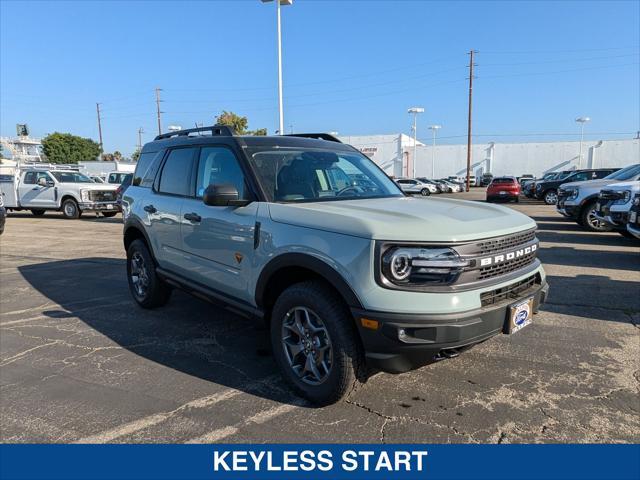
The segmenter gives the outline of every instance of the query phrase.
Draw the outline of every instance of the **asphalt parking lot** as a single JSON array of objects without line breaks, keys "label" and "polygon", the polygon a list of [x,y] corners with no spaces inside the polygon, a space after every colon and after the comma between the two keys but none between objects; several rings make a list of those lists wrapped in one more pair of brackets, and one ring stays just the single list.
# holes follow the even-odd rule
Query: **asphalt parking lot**
[{"label": "asphalt parking lot", "polygon": [[[510,205],[538,221],[541,255],[551,288],[549,300],[531,326],[514,335],[497,337],[453,358],[401,375],[377,374],[346,400],[326,408],[314,408],[290,394],[252,322],[177,291],[165,308],[147,312],[135,306],[126,286],[121,217],[96,219],[92,214],[71,222],[52,212],[40,219],[25,213],[12,213],[0,241],[0,439],[4,442],[374,442],[472,442],[507,443],[530,442],[640,442],[640,245],[615,233],[588,233],[556,214],[555,208],[526,200]],[[455,198],[483,199],[484,189],[476,189],[468,194],[455,194]]]}]

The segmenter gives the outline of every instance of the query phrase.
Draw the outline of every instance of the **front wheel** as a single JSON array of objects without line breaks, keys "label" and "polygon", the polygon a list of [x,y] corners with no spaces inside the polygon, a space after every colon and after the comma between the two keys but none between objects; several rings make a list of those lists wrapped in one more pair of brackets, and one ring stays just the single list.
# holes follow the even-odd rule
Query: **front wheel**
[{"label": "front wheel", "polygon": [[156,271],[155,263],[146,245],[143,241],[138,239],[133,241],[127,250],[127,274],[129,287],[133,297],[141,307],[149,309],[164,305],[169,300],[171,293],[171,288],[161,279],[157,276]]},{"label": "front wheel", "polygon": [[365,371],[363,353],[351,315],[335,292],[321,282],[309,281],[292,285],[283,292],[277,300],[272,312],[270,330],[272,347],[275,359],[285,379],[298,394],[316,404],[327,405],[339,400],[358,385]]},{"label": "front wheel", "polygon": [[557,192],[554,188],[550,190],[546,191],[543,196],[543,198],[544,202],[548,205],[555,205],[557,202]]},{"label": "front wheel", "polygon": [[426,188],[423,188],[420,193],[421,193],[422,196],[428,196],[430,195],[430,191]]},{"label": "front wheel", "polygon": [[76,201],[73,199],[68,198],[63,202],[62,207],[63,216],[68,219],[78,219],[81,214],[79,207]]},{"label": "front wheel", "polygon": [[578,223],[587,230],[597,232],[606,232],[611,231],[611,227],[606,223],[600,220],[595,216],[596,206],[596,202],[591,202],[580,210]]}]

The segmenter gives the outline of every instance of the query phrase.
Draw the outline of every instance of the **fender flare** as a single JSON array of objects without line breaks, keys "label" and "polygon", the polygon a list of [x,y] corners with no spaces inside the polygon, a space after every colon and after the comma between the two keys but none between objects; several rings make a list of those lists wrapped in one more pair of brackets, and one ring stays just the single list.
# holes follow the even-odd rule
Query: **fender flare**
[{"label": "fender flare", "polygon": [[311,255],[302,253],[286,253],[278,256],[269,261],[262,270],[256,284],[255,298],[256,304],[259,308],[263,308],[265,294],[269,281],[276,272],[283,268],[292,267],[301,267],[311,271],[323,278],[334,287],[350,307],[357,308],[363,308],[362,304],[353,290],[340,273],[338,273],[335,269],[325,262]]},{"label": "fender flare", "polygon": [[152,258],[157,262],[153,250],[152,244],[144,227],[144,226],[140,220],[135,218],[128,218],[125,223],[123,231],[123,244],[126,253],[127,246],[126,243],[127,232],[132,229],[134,229],[140,232],[145,240]]}]

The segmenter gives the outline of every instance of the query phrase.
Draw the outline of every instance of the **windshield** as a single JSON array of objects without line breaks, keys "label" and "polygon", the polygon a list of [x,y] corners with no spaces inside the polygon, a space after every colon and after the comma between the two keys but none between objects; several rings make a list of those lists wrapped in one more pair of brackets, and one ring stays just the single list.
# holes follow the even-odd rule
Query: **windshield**
[{"label": "windshield", "polygon": [[573,171],[567,171],[569,172],[564,172],[558,173],[558,176],[553,179],[559,180],[563,180],[574,173]]},{"label": "windshield", "polygon": [[58,182],[65,183],[94,183],[92,179],[87,176],[77,172],[51,171],[50,173],[55,177]]},{"label": "windshield", "polygon": [[603,178],[607,179],[624,180],[628,180],[640,174],[640,164],[635,164],[630,166],[629,166],[610,174]]},{"label": "windshield", "polygon": [[265,149],[252,148],[247,151],[253,167],[257,170],[259,179],[269,201],[288,202],[325,201],[398,196],[404,196],[398,186],[367,157],[357,152],[291,148],[286,147]]}]

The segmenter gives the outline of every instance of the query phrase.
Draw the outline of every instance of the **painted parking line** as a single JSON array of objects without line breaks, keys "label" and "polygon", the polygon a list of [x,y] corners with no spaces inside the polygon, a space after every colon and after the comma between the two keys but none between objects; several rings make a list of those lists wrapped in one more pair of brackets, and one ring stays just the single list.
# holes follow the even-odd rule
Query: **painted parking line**
[{"label": "painted parking line", "polygon": [[303,406],[306,403],[300,399],[296,399],[288,404],[282,404],[260,412],[233,426],[228,426],[214,430],[198,437],[186,441],[185,443],[193,443],[197,444],[204,443],[216,443],[241,431],[242,429],[254,424],[263,424],[279,416],[287,413]]},{"label": "painted parking line", "polygon": [[202,409],[211,407],[221,402],[229,400],[249,391],[257,391],[265,388],[279,378],[279,375],[273,375],[249,384],[244,388],[240,387],[239,389],[231,388],[209,395],[192,400],[170,411],[153,414],[116,427],[99,433],[76,440],[74,443],[83,444],[99,444],[112,442],[117,439],[149,428],[164,422],[176,415],[184,411],[192,409]]}]

